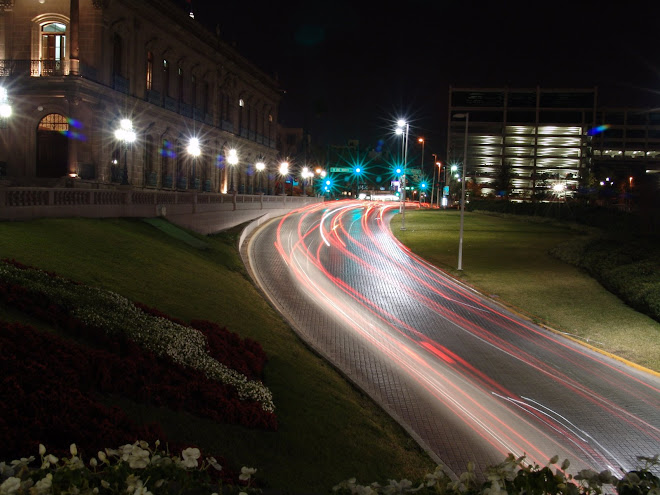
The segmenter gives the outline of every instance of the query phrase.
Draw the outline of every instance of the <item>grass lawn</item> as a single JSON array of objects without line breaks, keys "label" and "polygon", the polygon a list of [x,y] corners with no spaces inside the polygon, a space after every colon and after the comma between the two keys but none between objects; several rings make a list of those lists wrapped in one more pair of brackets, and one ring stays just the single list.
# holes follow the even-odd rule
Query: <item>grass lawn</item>
[{"label": "grass lawn", "polygon": [[[126,410],[134,419],[160,423],[171,439],[197,445],[203,450],[224,456],[237,467],[248,466],[258,468],[256,477],[261,486],[285,493],[325,493],[337,483],[353,476],[365,483],[390,479],[419,479],[434,468],[434,463],[398,425],[377,406],[350,385],[332,368],[310,351],[262,298],[247,277],[236,248],[237,231],[214,236],[202,236],[136,220],[47,219],[22,222],[0,222],[0,256],[51,271],[81,282],[111,290],[184,320],[203,319],[214,321],[245,337],[250,337],[261,343],[269,358],[265,372],[266,385],[273,391],[279,424],[278,432],[257,431],[237,426],[219,424],[184,413],[147,406],[116,398],[106,398]],[[7,321],[19,321],[43,326],[10,308],[0,306],[0,316]],[[25,455],[37,454],[26,450]]]},{"label": "grass lawn", "polygon": [[660,323],[632,309],[581,270],[552,257],[547,253],[551,248],[576,236],[587,236],[592,234],[584,227],[476,212],[465,212],[464,223],[462,271],[457,270],[460,213],[456,210],[407,210],[406,215],[406,230],[402,231],[400,215],[394,217],[390,226],[397,238],[414,252],[439,268],[493,298],[545,325],[647,368],[660,372]]}]

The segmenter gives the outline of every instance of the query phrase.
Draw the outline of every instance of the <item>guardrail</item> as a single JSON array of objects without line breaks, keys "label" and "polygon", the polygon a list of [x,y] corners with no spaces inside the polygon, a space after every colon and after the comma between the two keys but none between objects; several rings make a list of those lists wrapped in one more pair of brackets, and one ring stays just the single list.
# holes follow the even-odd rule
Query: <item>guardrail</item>
[{"label": "guardrail", "polygon": [[214,193],[166,191],[134,189],[82,189],[60,188],[8,187],[0,189],[0,220],[18,220],[45,217],[89,217],[93,218],[114,217],[147,217],[196,214],[238,210],[291,209],[312,203],[322,202],[324,198],[281,196],[224,194]]}]

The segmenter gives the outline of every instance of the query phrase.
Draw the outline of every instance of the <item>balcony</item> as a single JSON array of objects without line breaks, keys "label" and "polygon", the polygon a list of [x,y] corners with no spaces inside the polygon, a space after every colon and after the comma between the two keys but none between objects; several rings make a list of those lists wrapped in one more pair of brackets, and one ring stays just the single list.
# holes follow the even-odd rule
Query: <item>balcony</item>
[{"label": "balcony", "polygon": [[0,60],[0,76],[6,77],[17,76],[24,76],[28,75],[32,77],[64,76],[69,74],[69,60]]}]

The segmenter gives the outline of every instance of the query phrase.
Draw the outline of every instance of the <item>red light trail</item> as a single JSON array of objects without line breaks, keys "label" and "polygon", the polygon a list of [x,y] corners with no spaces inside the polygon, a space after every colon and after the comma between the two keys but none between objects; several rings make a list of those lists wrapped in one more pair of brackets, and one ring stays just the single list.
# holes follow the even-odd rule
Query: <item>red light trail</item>
[{"label": "red light trail", "polygon": [[[261,229],[250,244],[250,261],[257,279],[276,306],[284,313],[300,335],[395,416],[434,456],[456,471],[464,470],[466,460],[492,464],[512,453],[542,465],[555,454],[571,460],[573,469],[609,469],[616,474],[636,467],[635,455],[651,456],[660,452],[660,382],[656,376],[633,369],[524,320],[456,282],[409,251],[396,240],[389,229],[389,220],[399,205],[391,203],[344,201],[311,206],[291,213]],[[447,446],[447,442],[458,442],[459,446]]]}]

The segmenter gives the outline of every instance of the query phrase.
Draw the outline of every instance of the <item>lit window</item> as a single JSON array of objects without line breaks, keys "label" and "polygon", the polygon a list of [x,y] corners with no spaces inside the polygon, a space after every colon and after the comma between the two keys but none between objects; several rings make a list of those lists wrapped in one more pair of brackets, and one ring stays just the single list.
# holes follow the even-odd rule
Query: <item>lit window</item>
[{"label": "lit window", "polygon": [[153,83],[153,54],[150,50],[147,54],[147,59],[146,82],[146,89],[151,91]]},{"label": "lit window", "polygon": [[239,105],[240,107],[244,107],[244,101],[243,99],[239,99]]}]

